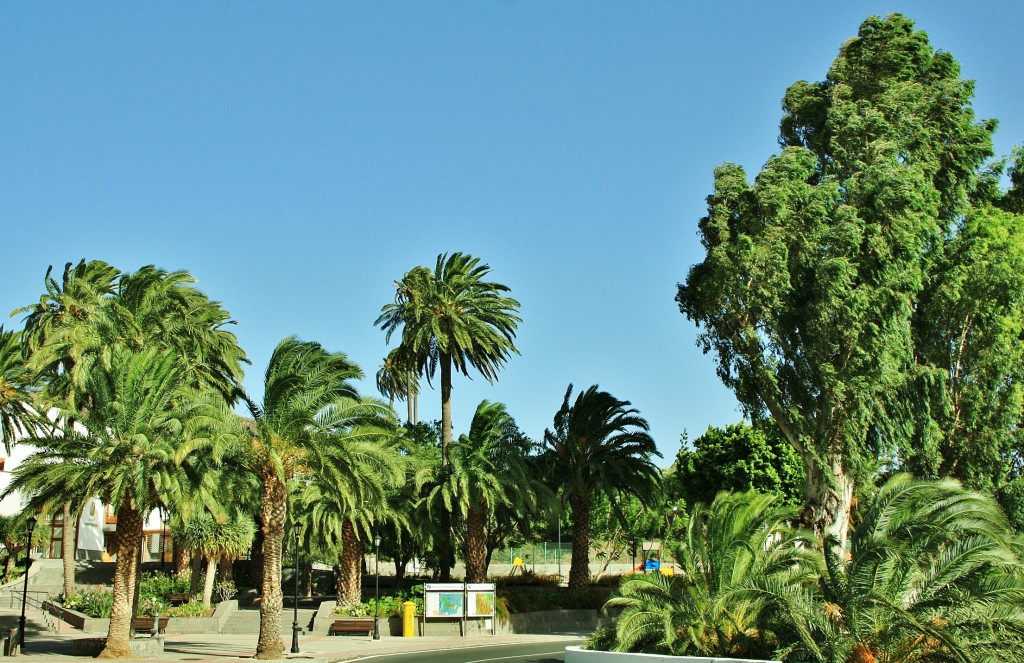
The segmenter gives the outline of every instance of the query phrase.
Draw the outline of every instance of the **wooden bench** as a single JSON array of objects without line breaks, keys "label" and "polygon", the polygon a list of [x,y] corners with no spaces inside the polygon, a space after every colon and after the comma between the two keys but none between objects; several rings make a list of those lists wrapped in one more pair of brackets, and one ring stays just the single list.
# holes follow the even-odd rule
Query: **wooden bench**
[{"label": "wooden bench", "polygon": [[[134,618],[133,623],[133,628],[136,633],[152,633],[154,625],[154,618],[151,616],[139,616]],[[159,624],[159,632],[164,633],[166,629],[169,617],[160,617]]]},{"label": "wooden bench", "polygon": [[328,635],[336,635],[354,633],[364,633],[368,636],[371,635],[374,627],[374,618],[350,618],[348,619],[341,619],[335,620],[329,628]]},{"label": "wooden bench", "polygon": [[181,592],[179,593],[170,593],[165,595],[164,598],[173,606],[181,605],[189,602],[191,597],[188,593]]}]

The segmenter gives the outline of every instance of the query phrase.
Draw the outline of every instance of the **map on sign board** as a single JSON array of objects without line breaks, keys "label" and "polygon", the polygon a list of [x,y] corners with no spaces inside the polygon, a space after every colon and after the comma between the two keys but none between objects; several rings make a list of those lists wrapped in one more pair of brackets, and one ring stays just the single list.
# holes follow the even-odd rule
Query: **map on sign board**
[{"label": "map on sign board", "polygon": [[455,618],[462,617],[464,613],[464,597],[461,584],[457,585],[449,584],[445,585],[436,584],[426,587],[425,596],[425,616],[429,618]]}]

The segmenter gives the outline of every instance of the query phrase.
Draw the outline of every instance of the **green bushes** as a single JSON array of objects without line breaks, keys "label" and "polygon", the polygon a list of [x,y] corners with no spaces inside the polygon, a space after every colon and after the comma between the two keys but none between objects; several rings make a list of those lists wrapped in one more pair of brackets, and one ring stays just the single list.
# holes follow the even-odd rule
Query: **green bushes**
[{"label": "green bushes", "polygon": [[101,618],[109,618],[111,613],[113,600],[112,593],[108,590],[98,587],[81,589],[69,596],[62,595],[61,602],[64,607],[80,612],[90,617]]},{"label": "green bushes", "polygon": [[587,644],[591,649],[832,663],[859,661],[927,662],[1024,661],[1024,576],[1021,544],[1014,538],[1000,509],[990,497],[966,490],[954,481],[917,481],[900,474],[885,482],[869,503],[863,504],[845,551],[830,541],[822,542],[785,525],[793,513],[773,507],[772,498],[755,494],[719,494],[710,507],[697,506],[679,545],[672,552],[683,573],[669,577],[649,573],[626,578],[608,605],[624,608],[613,630],[598,630]]}]

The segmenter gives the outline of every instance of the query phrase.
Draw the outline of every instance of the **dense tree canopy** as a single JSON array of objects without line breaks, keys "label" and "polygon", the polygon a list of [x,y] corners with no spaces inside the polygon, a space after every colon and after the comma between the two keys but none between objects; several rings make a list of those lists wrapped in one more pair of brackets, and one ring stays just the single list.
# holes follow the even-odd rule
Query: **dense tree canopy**
[{"label": "dense tree canopy", "polygon": [[676,298],[683,313],[701,327],[700,345],[716,356],[719,375],[755,420],[770,415],[807,466],[805,522],[818,528],[831,527],[839,541],[845,541],[854,482],[880,451],[904,441],[896,401],[914,364],[913,315],[944,241],[963,214],[983,161],[990,155],[992,123],[976,123],[970,103],[974,85],[959,78],[959,66],[950,54],[935,50],[909,19],[896,14],[864,21],[857,36],[844,44],[823,82],[795,82],[784,95],[779,154],[769,160],[752,184],[741,167],[729,163],[716,169],[714,190],[698,229],[707,257],[691,269]]},{"label": "dense tree canopy", "polygon": [[681,446],[671,470],[663,482],[665,489],[675,497],[682,498],[687,504],[710,503],[720,491],[746,492],[751,490],[780,496],[784,504],[797,504],[803,500],[803,467],[800,459],[770,421],[756,427],[744,423],[728,425],[724,428],[711,427],[693,442],[693,449],[689,449],[685,443]]}]

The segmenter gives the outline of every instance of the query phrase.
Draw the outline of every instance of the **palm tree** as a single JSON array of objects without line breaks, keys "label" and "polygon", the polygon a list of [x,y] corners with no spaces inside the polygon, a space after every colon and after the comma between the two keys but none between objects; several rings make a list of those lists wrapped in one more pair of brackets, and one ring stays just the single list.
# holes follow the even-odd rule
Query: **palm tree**
[{"label": "palm tree", "polygon": [[[65,417],[54,425],[69,428],[92,407],[93,396],[86,385],[93,371],[107,369],[114,348],[126,348],[137,353],[147,348],[176,353],[182,383],[215,390],[227,404],[233,402],[242,377],[241,365],[247,361],[234,335],[224,328],[232,322],[222,307],[193,286],[194,278],[185,271],[169,272],[147,265],[133,274],[124,274],[103,261],[82,261],[75,266],[66,264],[61,282],[52,277],[52,266],[43,278],[46,289],[38,304],[20,309],[14,313],[27,313],[24,336],[28,367],[41,376],[45,386],[40,398],[41,408],[58,408]],[[65,586],[73,584],[74,545],[64,546]],[[87,494],[64,504],[65,513],[78,513]]]},{"label": "palm tree", "polygon": [[[432,377],[435,367],[440,366],[442,466],[447,468],[452,440],[451,397],[453,368],[467,376],[471,366],[490,382],[497,379],[498,370],[513,353],[519,354],[513,342],[520,319],[517,314],[520,302],[505,295],[509,288],[499,283],[484,280],[491,268],[473,256],[457,252],[438,255],[433,272],[428,267],[414,267],[397,283],[395,301],[384,306],[375,323],[387,332],[388,342],[395,331],[401,330],[401,353],[416,365],[417,373]],[[439,549],[442,581],[448,579],[453,558],[450,543],[450,514],[443,510],[440,515],[442,533]]]},{"label": "palm tree", "polygon": [[211,608],[214,583],[218,564],[223,557],[235,558],[245,553],[249,548],[255,534],[255,524],[251,517],[243,512],[236,512],[230,517],[215,518],[209,511],[202,511],[187,520],[179,531],[179,537],[189,548],[202,554],[207,560],[205,580],[203,591],[203,601],[206,608]]},{"label": "palm tree", "polygon": [[683,571],[679,576],[645,574],[629,576],[606,606],[624,608],[615,625],[615,650],[690,656],[771,659],[780,643],[779,629],[788,632],[781,608],[817,581],[820,564],[817,551],[811,547],[813,534],[792,529],[789,523],[796,519],[796,508],[781,506],[777,496],[754,493],[719,493],[710,506],[697,504],[671,554]]},{"label": "palm tree", "polygon": [[487,574],[487,525],[500,505],[513,506],[526,510],[532,509],[536,502],[536,494],[518,443],[522,436],[503,404],[484,400],[477,408],[472,421],[469,434],[462,436],[452,448],[449,467],[440,469],[427,496],[428,505],[438,504],[447,512],[456,514],[463,519],[466,528],[465,539],[466,582],[485,582]]},{"label": "palm tree", "polygon": [[572,553],[568,586],[570,597],[581,599],[589,583],[589,568],[590,512],[595,494],[617,492],[651,498],[658,484],[659,472],[651,460],[652,456],[660,456],[653,440],[648,433],[649,425],[627,401],[621,401],[594,385],[579,394],[574,403],[570,403],[573,387],[569,384],[562,406],[554,416],[553,429],[546,430],[544,436],[544,455],[551,484],[561,492],[562,501],[570,505],[573,523],[572,532]]},{"label": "palm tree", "polygon": [[30,434],[40,420],[33,403],[39,384],[30,373],[25,365],[20,333],[6,330],[0,325],[0,440],[8,453],[17,439]]},{"label": "palm tree", "polygon": [[802,620],[796,621],[804,650],[796,654],[832,663],[918,662],[943,661],[1024,661],[1024,650],[1020,646],[1024,632],[1024,579],[1021,575],[1021,549],[997,504],[989,496],[969,491],[953,480],[924,481],[897,474],[882,486],[867,507],[850,538],[850,555],[841,558],[833,545],[825,546],[827,572],[822,576],[822,596],[807,596],[801,605]]},{"label": "palm tree", "polygon": [[247,397],[246,401],[253,419],[248,451],[242,457],[249,470],[258,476],[262,487],[260,519],[263,537],[262,601],[260,607],[260,630],[255,657],[262,659],[277,659],[283,656],[284,647],[280,629],[283,600],[281,578],[284,528],[287,522],[288,482],[309,467],[320,469],[330,466],[325,457],[331,449],[330,439],[337,409],[347,401],[359,399],[351,381],[363,377],[359,367],[342,353],[329,353],[318,344],[288,336],[275,347],[266,371],[264,396],[262,406]]},{"label": "palm tree", "polygon": [[415,373],[415,368],[412,362],[407,361],[400,347],[394,349],[385,357],[383,365],[376,374],[376,386],[381,395],[388,398],[390,408],[394,411],[394,400],[400,400],[405,401],[407,406],[407,422],[415,425],[417,416],[417,405],[419,386]]},{"label": "palm tree", "polygon": [[452,440],[451,407],[452,368],[468,376],[470,367],[474,368],[490,382],[496,381],[498,370],[513,353],[519,354],[513,342],[520,319],[517,314],[520,302],[504,295],[510,288],[499,283],[484,281],[491,268],[473,256],[457,253],[439,255],[433,273],[427,267],[416,267],[397,282],[395,302],[384,306],[375,323],[386,330],[388,342],[396,330],[401,330],[401,348],[416,364],[418,374],[432,375],[435,363],[441,368],[442,446],[443,463],[447,465],[447,452]]},{"label": "palm tree", "polygon": [[391,414],[377,400],[366,399],[341,402],[336,410],[330,445],[317,468],[310,468],[300,498],[308,538],[331,550],[340,551],[337,590],[338,605],[358,603],[361,597],[361,572],[362,542],[370,539],[386,520],[399,525],[404,517],[394,510],[389,496],[404,483],[407,463],[394,445],[397,430]]},{"label": "palm tree", "polygon": [[72,429],[32,441],[40,448],[17,469],[7,492],[49,487],[32,498],[42,503],[53,502],[53,492],[71,487],[74,493],[94,495],[113,507],[117,518],[116,561],[113,586],[114,600],[104,657],[130,657],[129,639],[140,548],[143,537],[143,515],[154,506],[177,500],[182,484],[194,479],[193,464],[199,449],[219,454],[204,431],[209,422],[228,415],[222,403],[213,404],[188,389],[179,358],[172,354],[148,350],[137,354],[117,345],[109,351],[109,366],[96,365],[83,384],[92,401],[89,410],[62,413],[66,418],[76,414],[87,433]]}]

